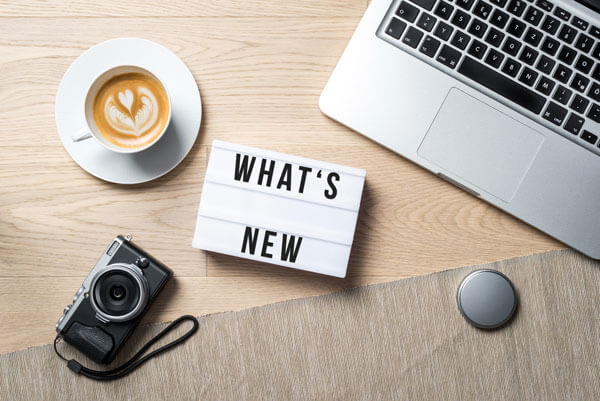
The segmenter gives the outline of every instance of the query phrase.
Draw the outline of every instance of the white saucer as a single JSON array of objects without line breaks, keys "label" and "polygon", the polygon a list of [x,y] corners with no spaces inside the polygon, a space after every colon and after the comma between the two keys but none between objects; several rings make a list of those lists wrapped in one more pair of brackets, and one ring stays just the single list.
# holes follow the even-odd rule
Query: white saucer
[{"label": "white saucer", "polygon": [[[202,109],[200,94],[195,79],[185,64],[173,53],[165,47],[147,40],[135,38],[122,38],[107,41],[90,48],[75,60],[65,73],[57,92],[55,108],[55,116],[58,133],[65,148],[74,161],[87,172],[106,181],[123,184],[132,184],[145,182],[160,177],[175,168],[185,157],[191,149],[197,137],[201,123]],[[157,144],[147,150],[133,154],[121,154],[109,151],[92,138],[78,142],[73,142],[70,136],[84,126],[83,104],[87,89],[95,77],[101,72],[114,66],[130,64],[138,65],[156,74],[163,81],[170,95],[172,104],[172,120],[167,131]]]}]

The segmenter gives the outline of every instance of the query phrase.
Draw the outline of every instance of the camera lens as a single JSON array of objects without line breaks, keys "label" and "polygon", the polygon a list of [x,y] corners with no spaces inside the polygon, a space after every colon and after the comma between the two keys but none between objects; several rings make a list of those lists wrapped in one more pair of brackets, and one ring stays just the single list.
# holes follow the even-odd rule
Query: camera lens
[{"label": "camera lens", "polygon": [[118,285],[113,285],[110,290],[110,294],[112,299],[116,301],[123,299],[126,294],[126,292],[125,288],[121,285],[117,284]]},{"label": "camera lens", "polygon": [[109,270],[100,276],[96,282],[93,291],[94,300],[100,310],[106,314],[112,316],[123,316],[133,311],[138,305],[140,300],[142,288],[140,288],[140,284],[130,272],[123,270]]}]

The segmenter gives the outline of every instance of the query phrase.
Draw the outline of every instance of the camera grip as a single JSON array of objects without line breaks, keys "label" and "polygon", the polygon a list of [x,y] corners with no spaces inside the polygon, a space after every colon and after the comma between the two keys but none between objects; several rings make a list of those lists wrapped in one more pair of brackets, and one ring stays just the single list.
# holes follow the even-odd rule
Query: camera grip
[{"label": "camera grip", "polygon": [[114,341],[112,337],[99,327],[92,327],[84,325],[75,321],[63,335],[64,340],[85,354],[93,360],[102,364],[106,358],[111,352],[114,346]]}]

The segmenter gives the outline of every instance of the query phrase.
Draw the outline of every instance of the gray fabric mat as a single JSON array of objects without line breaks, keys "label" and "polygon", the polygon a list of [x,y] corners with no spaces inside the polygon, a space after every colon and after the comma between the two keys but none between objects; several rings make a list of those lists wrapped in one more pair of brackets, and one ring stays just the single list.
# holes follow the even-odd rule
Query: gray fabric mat
[{"label": "gray fabric mat", "polygon": [[[467,267],[421,277],[348,290],[328,295],[284,302],[234,313],[217,314],[201,318],[199,332],[184,345],[148,363],[130,376],[115,382],[96,382],[73,374],[54,354],[51,345],[0,355],[0,400],[94,400],[98,399],[165,400],[381,400],[598,400],[600,392],[600,325],[598,319],[600,308],[600,264],[568,249],[502,261],[479,267],[498,269],[511,278],[519,294],[520,303],[515,317],[506,328],[491,332],[481,331],[468,325],[457,310],[455,299],[457,287],[464,275],[478,267]],[[124,359],[164,325],[141,326],[120,356]],[[94,366],[62,343],[65,353]]]}]

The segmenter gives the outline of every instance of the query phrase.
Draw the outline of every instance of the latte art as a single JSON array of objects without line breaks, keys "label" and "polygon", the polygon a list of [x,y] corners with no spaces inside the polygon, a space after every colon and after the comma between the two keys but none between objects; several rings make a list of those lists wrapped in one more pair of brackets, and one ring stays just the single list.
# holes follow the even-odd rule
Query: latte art
[{"label": "latte art", "polygon": [[108,124],[116,131],[125,134],[139,136],[150,129],[156,122],[158,118],[158,104],[153,94],[144,87],[138,88],[138,93],[142,106],[134,113],[132,110],[133,98],[133,94],[131,90],[127,89],[124,93],[119,91],[118,98],[119,103],[127,108],[127,113],[123,113],[121,109],[116,103],[114,97],[111,95],[105,105],[105,114],[108,118],[107,119]]},{"label": "latte art", "polygon": [[108,141],[119,147],[132,148],[142,147],[154,141],[162,132],[168,121],[169,111],[169,105],[166,93],[162,86],[156,79],[140,73],[128,73],[113,77],[101,87],[95,98],[93,109],[94,120],[99,131]]}]

